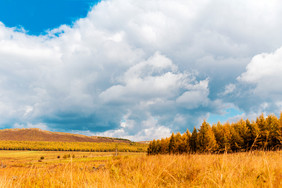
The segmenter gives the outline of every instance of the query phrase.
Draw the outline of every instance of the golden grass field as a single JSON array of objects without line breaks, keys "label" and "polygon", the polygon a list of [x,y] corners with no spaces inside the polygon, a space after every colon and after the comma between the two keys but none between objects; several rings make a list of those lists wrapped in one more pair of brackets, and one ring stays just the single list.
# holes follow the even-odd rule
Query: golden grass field
[{"label": "golden grass field", "polygon": [[0,150],[23,150],[44,151],[77,151],[90,152],[88,151],[95,152],[104,152],[115,151],[117,148],[119,151],[128,152],[146,152],[149,145],[145,144],[133,142],[129,143],[101,142],[97,143],[93,142],[60,142],[40,141],[0,141]]},{"label": "golden grass field", "polygon": [[[0,188],[19,187],[119,187],[221,187],[282,187],[282,152],[264,152],[242,153],[215,155],[202,154],[188,155],[162,155],[148,156],[144,153],[134,153],[126,152],[120,153],[115,157],[115,153],[105,152],[87,152],[29,151],[0,151]],[[63,158],[63,156],[70,154],[70,158]],[[45,158],[39,162],[41,157]]]}]

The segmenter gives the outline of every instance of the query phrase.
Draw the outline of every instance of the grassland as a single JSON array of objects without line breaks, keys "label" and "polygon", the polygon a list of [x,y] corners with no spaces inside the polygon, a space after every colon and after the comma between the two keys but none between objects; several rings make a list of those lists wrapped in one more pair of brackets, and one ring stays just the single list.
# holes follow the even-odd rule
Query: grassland
[{"label": "grassland", "polygon": [[127,139],[119,138],[108,137],[94,136],[88,136],[79,134],[75,134],[62,132],[55,132],[44,130],[42,130],[38,128],[16,128],[14,129],[4,129],[0,130],[0,140],[3,141],[40,141],[61,142],[97,142],[95,143],[103,142],[107,142],[130,143],[131,141]]},{"label": "grassland", "polygon": [[[0,151],[0,187],[6,188],[13,187],[275,187],[282,187],[282,152],[264,152],[242,153],[215,155],[202,154],[188,155],[162,155],[148,156],[144,153],[138,153],[122,152],[116,157],[115,153],[105,152],[88,152],[34,151]],[[69,154],[70,158],[62,157]]]},{"label": "grassland", "polygon": [[123,152],[146,152],[147,150],[148,145],[146,144],[135,143],[133,142],[129,143],[125,143],[119,142],[121,143],[109,142],[102,143],[88,142],[59,142],[39,141],[0,141],[0,150],[24,150],[45,151],[74,151],[95,152],[102,152],[113,151],[117,150]]}]

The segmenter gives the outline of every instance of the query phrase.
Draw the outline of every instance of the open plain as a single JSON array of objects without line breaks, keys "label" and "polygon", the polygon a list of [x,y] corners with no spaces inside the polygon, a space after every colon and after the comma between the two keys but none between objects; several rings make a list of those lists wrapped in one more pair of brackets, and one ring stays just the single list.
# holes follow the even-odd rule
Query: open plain
[{"label": "open plain", "polygon": [[144,153],[130,152],[121,152],[116,156],[116,152],[78,152],[56,151],[0,151],[0,188],[35,187],[275,187],[282,187],[282,152],[264,152],[260,151],[243,153],[224,154],[164,155],[160,155],[148,156]]}]

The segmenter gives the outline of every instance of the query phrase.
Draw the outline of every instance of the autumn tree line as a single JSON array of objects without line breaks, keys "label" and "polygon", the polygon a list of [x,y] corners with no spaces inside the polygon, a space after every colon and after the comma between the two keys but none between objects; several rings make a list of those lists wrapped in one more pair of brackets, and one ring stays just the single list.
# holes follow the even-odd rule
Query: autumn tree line
[{"label": "autumn tree line", "polygon": [[177,134],[172,133],[171,137],[150,141],[147,152],[149,155],[160,154],[171,154],[194,153],[212,153],[235,152],[258,150],[280,150],[282,147],[282,112],[279,119],[274,115],[270,115],[265,118],[263,114],[258,117],[255,121],[244,120],[242,119],[235,123],[231,123],[227,122],[223,124],[219,123],[211,125],[205,121],[202,124],[199,129],[194,128],[192,133],[188,130],[182,134],[178,132]]}]

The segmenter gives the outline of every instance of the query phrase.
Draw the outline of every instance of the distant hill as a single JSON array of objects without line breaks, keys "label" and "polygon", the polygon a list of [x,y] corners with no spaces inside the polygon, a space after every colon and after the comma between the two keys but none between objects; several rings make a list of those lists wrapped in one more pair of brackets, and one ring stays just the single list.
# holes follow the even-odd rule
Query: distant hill
[{"label": "distant hill", "polygon": [[66,133],[60,132],[54,132],[38,129],[40,128],[25,128],[21,129],[15,128],[17,129],[6,129],[0,130],[0,141],[48,141],[57,142],[55,141],[62,142],[120,142],[129,143],[132,141],[125,139],[107,137],[93,136],[88,136],[77,134]]}]

